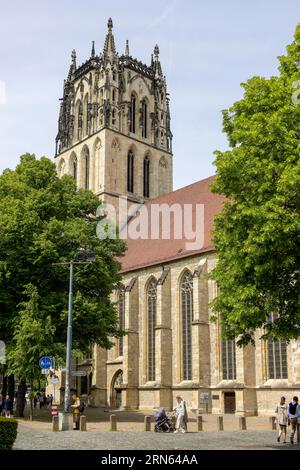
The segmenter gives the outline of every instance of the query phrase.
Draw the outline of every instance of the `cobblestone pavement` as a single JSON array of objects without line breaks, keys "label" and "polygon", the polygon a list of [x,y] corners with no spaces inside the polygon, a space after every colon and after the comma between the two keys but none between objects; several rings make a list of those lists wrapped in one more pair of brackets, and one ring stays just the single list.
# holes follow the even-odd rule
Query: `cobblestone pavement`
[{"label": "cobblestone pavement", "polygon": [[37,428],[33,426],[20,423],[18,436],[14,448],[16,450],[69,450],[73,449],[80,450],[191,450],[205,449],[222,450],[240,449],[277,450],[281,449],[300,450],[300,445],[296,443],[293,447],[289,444],[277,444],[275,431],[208,432],[179,434],[159,434],[152,432],[127,432],[121,431],[112,433],[95,431],[81,432],[72,431],[55,433]]}]

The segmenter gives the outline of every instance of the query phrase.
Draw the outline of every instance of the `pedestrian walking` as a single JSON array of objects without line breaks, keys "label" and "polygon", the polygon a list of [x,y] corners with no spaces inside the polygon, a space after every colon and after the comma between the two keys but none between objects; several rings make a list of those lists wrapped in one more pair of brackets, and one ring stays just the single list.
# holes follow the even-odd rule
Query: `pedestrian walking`
[{"label": "pedestrian walking", "polygon": [[80,418],[80,414],[83,412],[84,406],[81,400],[80,401],[80,397],[75,394],[73,394],[72,399],[73,399],[73,403],[71,406],[71,407],[73,411],[75,427],[74,430],[79,430]]},{"label": "pedestrian walking", "polygon": [[7,395],[5,400],[4,401],[4,408],[5,416],[6,418],[10,418],[13,410],[13,400],[10,399],[9,395]]},{"label": "pedestrian walking", "polygon": [[283,436],[283,443],[286,443],[287,430],[288,420],[288,412],[289,412],[285,397],[281,397],[280,403],[277,405],[275,410],[276,416],[276,420],[278,427],[278,433],[277,442],[280,442],[282,434]]},{"label": "pedestrian walking", "polygon": [[43,398],[44,406],[46,409],[47,405],[47,398],[45,392],[43,392]]},{"label": "pedestrian walking", "polygon": [[175,415],[177,419],[176,422],[176,428],[175,433],[177,433],[180,431],[184,434],[187,430],[188,416],[187,411],[186,404],[182,397],[178,396],[176,397],[177,403],[177,405],[174,411],[175,411]]},{"label": "pedestrian walking", "polygon": [[51,403],[51,399],[49,394],[48,394],[46,399],[46,403],[47,407],[50,407]]},{"label": "pedestrian walking", "polygon": [[288,414],[289,418],[289,423],[291,426],[291,433],[290,438],[291,444],[294,444],[294,438],[296,430],[297,432],[297,437],[299,433],[299,428],[298,419],[300,416],[300,408],[297,395],[296,397],[293,397],[293,401],[289,404]]},{"label": "pedestrian walking", "polygon": [[43,408],[44,408],[44,398],[43,393],[40,393],[39,398],[39,405],[40,409]]}]

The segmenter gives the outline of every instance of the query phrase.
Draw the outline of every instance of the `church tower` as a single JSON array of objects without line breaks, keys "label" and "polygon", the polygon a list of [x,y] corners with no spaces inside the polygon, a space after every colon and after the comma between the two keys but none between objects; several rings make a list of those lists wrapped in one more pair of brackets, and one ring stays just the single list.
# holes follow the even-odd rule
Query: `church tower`
[{"label": "church tower", "polygon": [[121,55],[117,54],[113,32],[113,22],[109,18],[108,29],[103,51],[97,56],[93,41],[90,58],[80,66],[77,66],[75,49],[72,53],[72,60],[68,76],[64,83],[63,98],[61,99],[58,134],[56,140],[56,162],[59,176],[70,173],[76,180],[78,187],[90,189],[102,199],[117,206],[119,196],[127,196],[129,203],[141,203],[173,190],[172,152],[172,135],[170,125],[170,111],[166,80],[163,74],[159,56],[159,47],[155,46],[149,66],[133,58],[130,53],[128,40],[126,44],[125,53]]}]

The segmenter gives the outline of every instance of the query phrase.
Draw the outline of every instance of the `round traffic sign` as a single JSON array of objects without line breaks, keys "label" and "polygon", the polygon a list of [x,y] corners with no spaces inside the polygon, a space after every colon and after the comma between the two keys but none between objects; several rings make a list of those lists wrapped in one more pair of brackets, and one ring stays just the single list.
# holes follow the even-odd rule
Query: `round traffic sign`
[{"label": "round traffic sign", "polygon": [[50,357],[45,356],[45,357],[40,358],[39,365],[41,369],[48,369],[52,368],[52,358]]}]

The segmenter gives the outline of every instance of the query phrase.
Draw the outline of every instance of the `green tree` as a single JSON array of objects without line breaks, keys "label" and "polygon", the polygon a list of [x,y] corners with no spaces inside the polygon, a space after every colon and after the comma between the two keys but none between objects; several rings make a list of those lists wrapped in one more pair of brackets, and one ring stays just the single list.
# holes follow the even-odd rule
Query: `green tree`
[{"label": "green tree", "polygon": [[[300,287],[299,269],[300,263],[300,118],[299,93],[300,85],[300,24],[296,30],[294,41],[287,48],[287,54],[280,58],[279,75],[268,79],[255,76],[242,85],[245,91],[243,98],[223,113],[223,126],[229,140],[230,150],[216,153],[217,174],[212,190],[227,197],[223,211],[217,216],[214,237],[218,263],[211,277],[218,282],[219,294],[212,306],[216,316],[220,312],[225,333],[228,338],[237,338],[240,345],[252,342],[257,328],[262,328],[264,338],[269,338],[289,340],[300,335],[300,305],[299,301]],[[274,316],[275,321],[270,321],[270,314]]]},{"label": "green tree", "polygon": [[[52,320],[50,316],[44,315],[39,306],[40,300],[36,286],[28,285],[23,293],[29,298],[21,304],[18,315],[15,319],[14,332],[12,341],[8,355],[9,368],[8,372],[17,376],[19,380],[29,382],[32,392],[35,379],[38,380],[41,374],[39,363],[40,357],[49,353],[49,342],[52,346],[53,351],[53,340],[55,336],[55,328],[52,324]],[[30,418],[33,419],[33,398],[31,394],[30,399]]]},{"label": "green tree", "polygon": [[[63,361],[65,352],[69,279],[69,270],[67,265],[59,264],[69,262],[80,248],[86,248],[96,254],[96,261],[88,265],[76,265],[74,276],[74,303],[73,344],[74,350],[84,354],[88,352],[93,343],[109,349],[112,344],[108,337],[120,336],[115,308],[110,299],[111,292],[116,288],[120,280],[120,265],[116,258],[124,253],[124,242],[117,239],[100,240],[96,235],[97,219],[95,215],[100,202],[92,192],[85,190],[77,190],[73,178],[69,176],[57,177],[55,166],[49,159],[43,157],[38,161],[34,155],[25,154],[15,171],[7,170],[0,176],[0,338],[5,341],[10,351],[9,358],[14,358],[14,369],[21,366],[21,356],[12,352],[22,331],[16,330],[16,321],[23,315],[28,318],[28,310],[24,309],[24,302],[33,302],[32,295],[38,295],[40,323],[36,326],[47,325],[47,319],[51,318],[51,325],[47,354],[55,356]],[[26,287],[30,284],[33,290],[29,297]],[[33,341],[30,336],[23,341]]]}]

